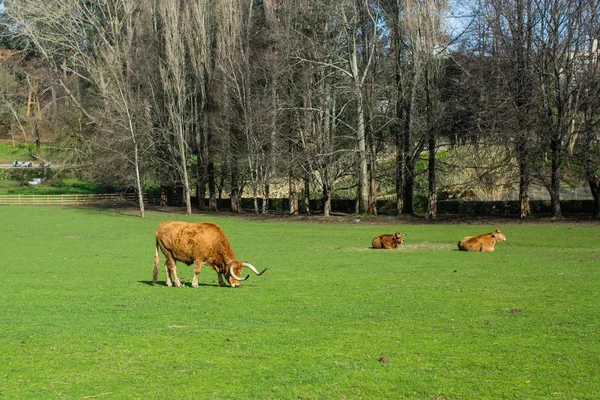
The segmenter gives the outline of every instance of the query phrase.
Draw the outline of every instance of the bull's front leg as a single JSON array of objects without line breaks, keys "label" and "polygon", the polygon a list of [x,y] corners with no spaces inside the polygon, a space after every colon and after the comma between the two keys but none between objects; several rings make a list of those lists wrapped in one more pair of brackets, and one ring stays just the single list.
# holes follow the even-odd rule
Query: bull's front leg
[{"label": "bull's front leg", "polygon": [[217,271],[219,286],[226,286],[226,285],[223,278],[223,273],[218,271]]},{"label": "bull's front leg", "polygon": [[204,263],[199,261],[195,261],[194,264],[194,275],[192,283],[192,287],[197,288],[198,286],[198,278],[201,271],[202,267]]}]

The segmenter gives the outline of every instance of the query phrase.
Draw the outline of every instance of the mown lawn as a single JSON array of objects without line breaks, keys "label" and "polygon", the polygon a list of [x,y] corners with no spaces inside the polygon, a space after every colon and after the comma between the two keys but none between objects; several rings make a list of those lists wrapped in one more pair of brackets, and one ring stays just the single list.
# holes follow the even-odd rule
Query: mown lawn
[{"label": "mown lawn", "polygon": [[[456,242],[465,235],[489,232],[497,225],[394,225],[328,224],[245,220],[219,214],[186,216],[152,212],[143,220],[132,212],[66,208],[0,207],[2,258],[0,262],[0,398],[103,398],[126,399],[173,398],[272,399],[381,399],[385,398],[454,399],[597,399],[600,378],[600,225],[596,223],[509,224],[500,227],[508,239],[491,254],[455,252]],[[177,269],[187,288],[165,288],[163,268],[157,285],[151,285],[155,227],[164,219],[216,221],[226,232],[238,258],[271,269],[260,277],[252,276],[237,289],[218,287],[216,274],[206,267],[200,275],[200,288],[191,288],[192,269],[180,263]],[[371,250],[370,243],[375,235],[397,231],[407,232],[406,242],[397,250]]]}]

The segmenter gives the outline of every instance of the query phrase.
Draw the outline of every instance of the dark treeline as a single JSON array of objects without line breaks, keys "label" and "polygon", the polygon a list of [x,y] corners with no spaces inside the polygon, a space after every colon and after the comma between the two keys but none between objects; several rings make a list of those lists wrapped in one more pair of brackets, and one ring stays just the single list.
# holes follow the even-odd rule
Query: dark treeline
[{"label": "dark treeline", "polygon": [[[193,199],[208,199],[208,208],[216,211],[218,198],[229,198],[232,212],[240,212],[242,192],[254,197],[254,212],[268,212],[268,201],[276,188],[289,199],[289,213],[310,212],[310,198],[321,199],[325,215],[329,215],[333,198],[354,198],[357,213],[377,214],[377,200],[394,198],[398,213],[414,213],[417,195],[424,199],[425,217],[436,218],[438,197],[470,196],[489,200],[508,189],[518,190],[521,218],[531,215],[530,195],[532,186],[544,186],[550,195],[554,217],[561,217],[560,188],[566,177],[587,183],[594,198],[594,216],[600,216],[600,92],[600,72],[598,68],[599,0],[473,0],[451,5],[445,0],[199,0],[191,2],[168,0],[64,0],[56,3],[39,0],[4,0],[0,48],[18,50],[19,62],[0,64],[0,119],[14,132],[38,141],[41,128],[54,134],[65,161],[95,181],[137,191],[141,215],[145,212],[141,195],[148,186],[159,185],[165,194],[179,192],[190,214]],[[463,18],[450,18],[459,9]]]}]

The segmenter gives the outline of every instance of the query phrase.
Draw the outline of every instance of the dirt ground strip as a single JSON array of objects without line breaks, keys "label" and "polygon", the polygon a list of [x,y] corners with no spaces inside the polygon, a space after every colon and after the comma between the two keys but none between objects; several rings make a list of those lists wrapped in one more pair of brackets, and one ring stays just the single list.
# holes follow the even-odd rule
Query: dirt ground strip
[{"label": "dirt ground strip", "polygon": [[[328,217],[318,214],[302,214],[294,216],[282,211],[271,211],[266,214],[256,214],[251,210],[246,210],[242,213],[234,213],[227,211],[210,212],[203,210],[193,209],[193,215],[218,215],[258,221],[297,222],[308,222],[317,223],[384,225],[444,224],[476,225],[495,224],[586,224],[600,225],[600,219],[595,219],[588,215],[569,215],[559,219],[555,219],[548,216],[536,216],[522,220],[516,216],[512,217],[447,215],[439,215],[436,219],[428,220],[421,216],[403,215],[399,216],[381,215],[376,216],[333,213]],[[185,215],[185,208],[175,207],[169,207],[147,206],[145,210],[150,211]]]}]

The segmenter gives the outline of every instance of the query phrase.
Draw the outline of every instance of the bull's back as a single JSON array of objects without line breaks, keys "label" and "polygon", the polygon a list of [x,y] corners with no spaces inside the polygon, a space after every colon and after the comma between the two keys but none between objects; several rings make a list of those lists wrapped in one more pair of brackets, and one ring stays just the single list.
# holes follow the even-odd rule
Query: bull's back
[{"label": "bull's back", "polygon": [[373,248],[380,249],[392,249],[397,247],[397,245],[393,239],[393,235],[385,234],[383,235],[378,236],[373,240],[372,244]]},{"label": "bull's back", "polygon": [[156,231],[156,237],[162,248],[170,252],[173,257],[183,262],[190,264],[195,260],[213,261],[205,259],[209,256],[213,257],[221,255],[224,252],[230,251],[230,247],[227,239],[225,235],[217,224],[206,222],[202,222],[190,223],[178,221],[165,221],[159,225]]},{"label": "bull's back", "polygon": [[[479,251],[493,251],[494,242],[490,234],[482,234],[477,236],[469,236],[458,242],[458,246],[459,250],[468,251],[481,252]],[[491,245],[491,250],[489,249]]]}]

